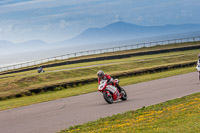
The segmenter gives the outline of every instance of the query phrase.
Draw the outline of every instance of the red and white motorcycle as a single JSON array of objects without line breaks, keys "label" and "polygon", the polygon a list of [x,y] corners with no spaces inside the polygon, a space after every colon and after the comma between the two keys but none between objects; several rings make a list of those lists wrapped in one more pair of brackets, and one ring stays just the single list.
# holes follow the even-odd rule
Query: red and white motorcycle
[{"label": "red and white motorcycle", "polygon": [[[116,87],[112,85],[107,83],[107,80],[102,80],[101,82],[100,80],[100,85],[98,86],[98,90],[103,93],[103,96],[106,102],[110,104],[114,103],[112,102],[119,99],[121,99],[123,101],[127,100],[127,94],[125,90],[123,88],[121,92],[121,94]],[[117,80],[115,80],[115,82],[120,82]]]},{"label": "red and white motorcycle", "polygon": [[199,82],[200,80],[200,65],[199,63],[196,67],[196,69],[199,74]]}]

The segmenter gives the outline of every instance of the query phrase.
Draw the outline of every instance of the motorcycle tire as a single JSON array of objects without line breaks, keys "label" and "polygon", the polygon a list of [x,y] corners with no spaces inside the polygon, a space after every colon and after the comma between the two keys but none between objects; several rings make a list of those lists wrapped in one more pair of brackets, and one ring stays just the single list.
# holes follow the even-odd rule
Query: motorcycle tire
[{"label": "motorcycle tire", "polygon": [[112,104],[113,102],[113,97],[112,96],[108,96],[106,91],[105,93],[104,91],[103,96],[104,98],[107,103]]},{"label": "motorcycle tire", "polygon": [[120,99],[123,101],[127,100],[127,94],[125,90],[124,89],[120,92],[122,93],[122,97]]}]

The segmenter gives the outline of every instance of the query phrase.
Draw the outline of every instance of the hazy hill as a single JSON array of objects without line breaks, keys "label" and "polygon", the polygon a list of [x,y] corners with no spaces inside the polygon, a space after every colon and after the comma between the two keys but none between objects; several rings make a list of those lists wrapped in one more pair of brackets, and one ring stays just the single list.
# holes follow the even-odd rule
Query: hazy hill
[{"label": "hazy hill", "polygon": [[117,41],[122,40],[139,38],[144,37],[156,36],[174,34],[179,33],[196,31],[200,31],[200,24],[192,24],[174,25],[154,26],[141,26],[127,23],[120,21],[119,22],[113,23],[106,26],[102,28],[90,28],[83,32],[81,34],[70,40],[63,41],[62,43],[70,43],[74,44],[87,43],[96,43],[100,42]]},{"label": "hazy hill", "polygon": [[[71,47],[71,46],[75,47],[79,46],[83,47],[88,45],[85,44],[92,44],[93,48],[91,49],[97,49],[97,43],[112,42],[128,40],[134,40],[140,38],[149,38],[149,42],[153,37],[162,36],[165,41],[165,36],[173,35],[174,36],[169,38],[181,38],[181,36],[188,37],[194,35],[200,35],[200,24],[191,24],[175,25],[153,26],[141,26],[124,22],[120,21],[119,22],[113,23],[101,28],[90,28],[86,30],[72,39],[59,42],[51,44],[49,44],[41,40],[32,40],[20,43],[14,43],[4,40],[0,40],[0,54],[10,54],[24,52],[43,50],[59,48],[64,47]],[[185,36],[185,33],[187,33],[187,36]],[[126,45],[125,43],[122,45]]]},{"label": "hazy hill", "polygon": [[8,54],[17,53],[26,52],[39,50],[46,49],[46,46],[47,48],[49,44],[41,40],[32,40],[20,43],[15,43],[4,40],[0,40],[0,54]]}]

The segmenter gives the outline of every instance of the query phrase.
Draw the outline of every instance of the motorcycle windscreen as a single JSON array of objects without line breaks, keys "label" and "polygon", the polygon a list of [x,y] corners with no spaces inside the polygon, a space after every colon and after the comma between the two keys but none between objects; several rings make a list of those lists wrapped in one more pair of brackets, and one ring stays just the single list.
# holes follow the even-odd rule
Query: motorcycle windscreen
[{"label": "motorcycle windscreen", "polygon": [[101,91],[105,88],[107,81],[106,80],[102,80],[101,82],[100,80],[100,85],[98,86],[98,90]]}]

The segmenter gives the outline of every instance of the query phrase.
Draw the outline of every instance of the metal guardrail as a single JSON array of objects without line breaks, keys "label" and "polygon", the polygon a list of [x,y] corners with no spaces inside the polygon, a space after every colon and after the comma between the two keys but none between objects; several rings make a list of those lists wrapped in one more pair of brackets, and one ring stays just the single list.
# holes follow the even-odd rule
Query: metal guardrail
[{"label": "metal guardrail", "polygon": [[51,61],[62,60],[68,59],[71,58],[79,57],[83,56],[99,54],[113,52],[136,49],[144,47],[149,47],[157,45],[163,45],[180,43],[191,42],[200,41],[200,36],[195,36],[197,37],[192,37],[186,38],[176,39],[160,41],[144,43],[135,44],[122,46],[116,47],[107,48],[94,50],[78,52],[74,53],[71,53],[63,55],[47,58],[42,59],[28,62],[18,64],[2,67],[0,68],[0,72],[16,69],[23,68],[23,67],[27,67],[35,65],[37,65]]}]

